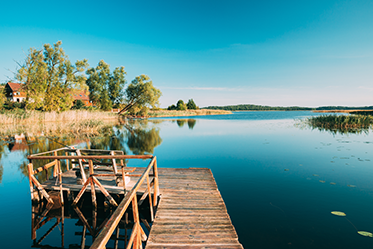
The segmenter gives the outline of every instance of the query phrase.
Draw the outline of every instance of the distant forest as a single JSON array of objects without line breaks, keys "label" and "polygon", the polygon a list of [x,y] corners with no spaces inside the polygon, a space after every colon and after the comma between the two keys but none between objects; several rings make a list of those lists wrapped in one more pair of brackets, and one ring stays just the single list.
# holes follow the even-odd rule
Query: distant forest
[{"label": "distant forest", "polygon": [[314,108],[304,107],[293,106],[291,107],[278,107],[266,106],[247,104],[243,104],[239,105],[219,106],[210,106],[202,108],[204,109],[216,109],[234,111],[300,111],[321,110],[366,110],[373,109],[373,106],[357,107],[335,106],[326,106]]}]

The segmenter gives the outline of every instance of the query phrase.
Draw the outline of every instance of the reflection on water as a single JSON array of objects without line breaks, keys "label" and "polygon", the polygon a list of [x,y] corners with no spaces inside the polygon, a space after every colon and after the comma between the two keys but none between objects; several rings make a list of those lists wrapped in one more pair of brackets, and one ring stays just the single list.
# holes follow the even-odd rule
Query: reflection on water
[{"label": "reflection on water", "polygon": [[[157,156],[159,167],[198,167],[211,168],[241,243],[247,248],[371,248],[372,238],[362,236],[358,231],[373,232],[373,216],[371,212],[373,205],[373,163],[373,134],[365,130],[330,130],[304,126],[293,120],[321,114],[307,112],[239,112],[231,115],[204,117],[172,118],[124,121],[119,125],[107,127],[99,136],[80,138],[73,138],[65,134],[51,138],[24,135],[3,137],[0,146],[0,197],[2,202],[7,204],[0,207],[0,224],[0,233],[3,248],[30,248],[30,230],[18,228],[29,227],[31,205],[28,182],[26,175],[27,155],[62,147],[61,143],[68,145],[76,144],[93,149],[106,149],[121,150],[128,154],[144,154],[151,153]],[[65,210],[65,246],[81,248],[81,237],[84,225],[74,210],[69,214]],[[61,247],[61,223],[40,244]],[[92,209],[81,211],[92,228]],[[44,226],[38,230],[38,241],[54,223],[50,222],[49,227]],[[344,218],[332,215],[333,211],[344,212],[349,222]],[[91,233],[86,227],[87,243],[91,241]],[[97,219],[97,228],[102,220]],[[114,247],[114,240],[110,246]],[[16,229],[19,233],[13,234]],[[73,219],[66,218],[70,215]]]},{"label": "reflection on water", "polygon": [[[96,209],[89,205],[90,199],[88,196],[87,201],[83,199],[80,207],[73,207],[69,205],[61,206],[57,207],[52,204],[43,202],[32,205],[31,226],[31,231],[32,247],[37,248],[77,248],[82,249],[90,246],[98,235],[115,210],[111,208],[99,205]],[[131,207],[125,213],[107,244],[107,248],[126,248],[134,225]],[[146,235],[148,236],[151,226],[149,211],[148,209],[140,206],[139,212],[141,224]]]},{"label": "reflection on water", "polygon": [[186,122],[187,124],[190,130],[191,128],[191,131],[194,127],[196,123],[196,120],[194,119],[179,119],[177,120],[176,121],[176,122],[178,126],[178,127],[182,128],[183,127]]}]

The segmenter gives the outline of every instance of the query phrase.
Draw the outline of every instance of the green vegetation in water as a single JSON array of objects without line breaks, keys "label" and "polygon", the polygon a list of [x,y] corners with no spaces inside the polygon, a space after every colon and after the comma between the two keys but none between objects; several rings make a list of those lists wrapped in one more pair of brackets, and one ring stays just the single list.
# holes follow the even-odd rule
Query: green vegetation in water
[{"label": "green vegetation in water", "polygon": [[322,131],[329,131],[333,133],[339,133],[343,134],[348,133],[356,133],[369,132],[370,127],[373,122],[373,116],[367,115],[320,115],[322,116],[310,117],[305,120],[307,125],[313,128],[318,129]]}]

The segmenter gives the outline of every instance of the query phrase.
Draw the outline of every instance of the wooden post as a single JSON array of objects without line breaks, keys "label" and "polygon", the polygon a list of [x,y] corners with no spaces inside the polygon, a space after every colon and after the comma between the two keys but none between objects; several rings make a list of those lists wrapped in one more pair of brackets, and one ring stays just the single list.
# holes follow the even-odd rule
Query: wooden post
[{"label": "wooden post", "polygon": [[157,205],[158,198],[159,192],[159,185],[158,176],[157,163],[155,155],[154,157],[153,171],[154,175],[154,194],[153,198],[154,196],[153,203],[154,207],[158,206]]},{"label": "wooden post", "polygon": [[35,192],[32,180],[33,170],[33,165],[34,164],[30,163],[27,165],[28,169],[28,175],[29,179],[30,191],[32,201],[39,201],[38,197]]},{"label": "wooden post", "polygon": [[36,221],[35,216],[35,208],[32,204],[32,214],[31,229],[32,227],[31,232],[31,236],[33,241],[34,240],[35,242],[36,238],[36,230],[37,230],[35,226],[36,226],[35,221]]},{"label": "wooden post", "polygon": [[[61,164],[60,160],[57,160],[58,173],[60,188],[60,196],[61,204],[63,207],[64,203],[63,193],[62,184],[62,173]],[[57,152],[56,153],[57,155]]]},{"label": "wooden post", "polygon": [[85,247],[86,232],[87,228],[86,230],[86,225],[83,225],[83,229],[81,241],[81,249],[84,249]]},{"label": "wooden post", "polygon": [[125,177],[124,166],[121,167],[122,175],[123,186],[124,192],[124,196],[126,192],[126,188]]},{"label": "wooden post", "polygon": [[[53,173],[53,177],[57,177],[58,171],[58,163],[56,159],[55,161],[57,162],[54,166]],[[54,156],[58,156],[57,151],[55,151],[53,152]]]},{"label": "wooden post", "polygon": [[[79,165],[79,166],[81,173],[83,184],[87,181],[87,178],[85,174],[84,168],[82,163],[82,159],[78,159]],[[76,152],[77,156],[81,156],[81,153],[79,149],[77,149]]]},{"label": "wooden post", "polygon": [[96,198],[95,185],[93,180],[91,176],[88,180],[90,182],[91,188],[91,192],[92,204],[95,210],[96,208],[97,210],[97,203]]},{"label": "wooden post", "polygon": [[150,184],[149,175],[145,176],[147,177],[147,184],[148,196],[150,208],[150,211],[151,221],[155,220],[154,219],[153,209],[152,198]]},{"label": "wooden post", "polygon": [[114,243],[114,249],[118,249],[119,236],[120,230],[119,225],[116,230],[116,238],[115,236],[116,239]]},{"label": "wooden post", "polygon": [[96,229],[97,225],[97,207],[94,207],[92,211],[92,230],[93,230],[95,234],[92,234],[92,237],[95,238],[97,233]]},{"label": "wooden post", "polygon": [[96,178],[97,177],[92,176],[91,178],[94,182],[99,188],[101,191],[113,206],[118,206],[118,205],[114,199],[112,197],[107,191]]},{"label": "wooden post", "polygon": [[64,206],[62,206],[61,209],[61,247],[64,248]]},{"label": "wooden post", "polygon": [[[117,165],[115,159],[112,159],[113,169],[114,174],[115,174],[119,173],[117,171]],[[115,152],[113,151],[112,150],[110,154],[113,156],[115,155]]]},{"label": "wooden post", "polygon": [[[66,165],[68,171],[69,169],[69,159],[66,159]],[[68,156],[68,152],[65,152],[65,155]]]},{"label": "wooden post", "polygon": [[90,182],[88,181],[86,181],[83,186],[82,188],[76,197],[72,204],[72,205],[76,205],[84,193],[87,187]]},{"label": "wooden post", "polygon": [[31,177],[32,181],[42,195],[43,196],[47,199],[47,201],[53,204],[54,203],[52,199],[47,193],[37,180],[34,175],[29,176]]},{"label": "wooden post", "polygon": [[137,200],[137,195],[135,194],[132,200],[132,207],[134,223],[135,223],[134,226],[132,233],[136,233],[134,240],[133,248],[140,248],[141,240],[141,234],[140,230],[138,226],[140,226],[139,215]]}]

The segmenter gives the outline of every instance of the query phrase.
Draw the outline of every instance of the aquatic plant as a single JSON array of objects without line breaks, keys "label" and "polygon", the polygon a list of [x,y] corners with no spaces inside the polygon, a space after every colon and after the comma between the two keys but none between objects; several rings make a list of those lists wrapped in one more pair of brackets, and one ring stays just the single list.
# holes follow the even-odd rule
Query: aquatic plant
[{"label": "aquatic plant", "polygon": [[373,122],[373,116],[367,115],[322,115],[320,116],[310,117],[305,120],[306,124],[311,127],[314,128],[325,131],[330,131],[333,133],[357,133],[368,132],[370,127]]}]

